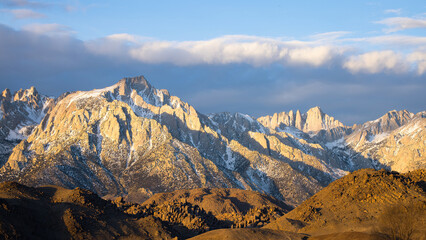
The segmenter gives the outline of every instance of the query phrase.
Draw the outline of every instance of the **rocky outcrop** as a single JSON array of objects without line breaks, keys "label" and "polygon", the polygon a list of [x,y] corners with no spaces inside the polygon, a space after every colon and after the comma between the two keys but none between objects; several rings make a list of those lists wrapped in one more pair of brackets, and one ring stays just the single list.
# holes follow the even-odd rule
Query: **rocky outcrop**
[{"label": "rocky outcrop", "polygon": [[154,203],[160,205],[183,201],[198,206],[211,214],[221,222],[221,226],[229,228],[254,227],[260,227],[272,221],[286,213],[293,208],[283,202],[265,194],[252,191],[237,189],[225,189],[215,188],[211,189],[201,188],[202,189],[183,190],[179,190],[167,193],[160,193],[156,194],[142,204],[145,205],[150,205]]}]

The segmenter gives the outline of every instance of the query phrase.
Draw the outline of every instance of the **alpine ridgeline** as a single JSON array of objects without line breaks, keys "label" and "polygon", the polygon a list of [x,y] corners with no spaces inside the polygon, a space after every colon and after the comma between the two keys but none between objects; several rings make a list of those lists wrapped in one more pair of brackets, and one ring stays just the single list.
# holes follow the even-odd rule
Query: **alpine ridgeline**
[{"label": "alpine ridgeline", "polygon": [[[404,111],[399,112],[393,111],[379,119],[359,126],[348,127],[324,113],[317,106],[304,114],[297,112],[282,113],[256,119],[241,113],[221,113],[204,115],[166,90],[158,90],[151,86],[144,77],[124,78],[114,85],[103,89],[66,94],[55,100],[43,97],[37,105],[38,118],[19,120],[19,124],[13,125],[1,124],[1,131],[20,129],[28,125],[38,124],[29,135],[22,135],[23,141],[7,142],[5,149],[15,146],[11,152],[4,151],[5,161],[1,162],[0,181],[13,180],[35,186],[50,184],[60,185],[68,188],[81,187],[94,191],[102,196],[126,195],[134,201],[141,201],[155,193],[203,187],[238,188],[263,192],[282,200],[292,206],[296,206],[334,180],[351,171],[362,168],[387,168],[404,171],[425,167],[425,112],[414,114]],[[2,122],[18,121],[7,111],[3,110],[3,105],[19,105],[4,93],[2,100]],[[21,110],[33,105],[24,101],[16,108]]]}]

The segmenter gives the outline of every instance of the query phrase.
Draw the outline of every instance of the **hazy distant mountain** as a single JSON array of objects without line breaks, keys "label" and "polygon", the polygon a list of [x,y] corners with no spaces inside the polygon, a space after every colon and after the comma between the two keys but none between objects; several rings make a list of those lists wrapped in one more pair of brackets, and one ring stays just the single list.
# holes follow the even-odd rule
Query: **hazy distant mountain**
[{"label": "hazy distant mountain", "polygon": [[[7,161],[2,163],[0,180],[16,180],[33,186],[52,184],[73,188],[77,186],[92,190],[101,195],[127,195],[130,199],[142,201],[154,193],[203,187],[231,187],[263,192],[282,200],[290,205],[295,206],[335,180],[354,170],[362,168],[382,168],[413,169],[424,166],[424,113],[415,114],[404,112],[396,114],[390,113],[384,118],[358,126],[348,127],[324,113],[317,106],[303,115],[298,111],[259,118],[258,121],[247,115],[239,113],[221,113],[206,115],[199,113],[189,104],[172,95],[166,90],[155,89],[142,77],[122,79],[115,85],[102,89],[66,94],[51,103],[50,107],[41,108],[38,120],[47,112],[39,124],[14,148]],[[40,102],[38,106],[46,106]],[[31,124],[39,123],[34,120]]]}]

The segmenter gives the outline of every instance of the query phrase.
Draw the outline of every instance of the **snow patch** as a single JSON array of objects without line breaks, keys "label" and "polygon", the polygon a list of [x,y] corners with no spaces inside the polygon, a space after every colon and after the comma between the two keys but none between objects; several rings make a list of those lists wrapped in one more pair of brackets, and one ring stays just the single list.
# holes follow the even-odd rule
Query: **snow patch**
[{"label": "snow patch", "polygon": [[347,171],[341,170],[343,169],[335,168],[331,167],[331,170],[334,178],[340,178],[347,175],[348,174],[350,173]]},{"label": "snow patch", "polygon": [[345,145],[345,140],[342,136],[342,138],[336,140],[332,142],[329,142],[325,144],[325,147],[329,149],[338,148],[344,148],[346,144]]},{"label": "snow patch", "polygon": [[235,168],[235,164],[236,160],[232,153],[232,151],[230,147],[228,146],[226,146],[226,156],[225,160],[226,168],[230,170],[234,170]]},{"label": "snow patch", "polygon": [[250,122],[251,123],[255,122],[254,121],[254,119],[249,116],[250,115],[239,113],[237,113],[238,115],[244,118]]},{"label": "snow patch", "polygon": [[372,143],[378,143],[382,141],[388,137],[389,135],[389,133],[384,132],[386,133],[382,133],[375,135],[373,135],[368,138],[368,141]]},{"label": "snow patch", "polygon": [[17,140],[22,140],[26,138],[15,130],[10,130],[8,135],[5,139],[10,141]]},{"label": "snow patch", "polygon": [[416,132],[420,131],[422,128],[423,127],[418,124],[420,123],[417,123],[413,125],[408,125],[403,127],[399,132],[402,134],[408,135],[413,133]]},{"label": "snow patch", "polygon": [[266,174],[258,170],[254,170],[250,169],[246,171],[247,174],[252,183],[254,183],[257,188],[262,191],[270,194],[271,192],[271,185],[269,180]]},{"label": "snow patch", "polygon": [[80,101],[78,100],[94,97],[98,97],[102,94],[106,92],[111,92],[117,87],[115,85],[101,89],[96,89],[89,91],[79,91],[74,93],[69,96],[71,96],[69,102],[68,107],[72,102],[76,101]]},{"label": "snow patch", "polygon": [[303,134],[300,130],[294,127],[288,127],[288,126],[283,129],[278,129],[279,132],[283,132],[293,135],[293,136],[298,138],[302,138],[302,134]]}]

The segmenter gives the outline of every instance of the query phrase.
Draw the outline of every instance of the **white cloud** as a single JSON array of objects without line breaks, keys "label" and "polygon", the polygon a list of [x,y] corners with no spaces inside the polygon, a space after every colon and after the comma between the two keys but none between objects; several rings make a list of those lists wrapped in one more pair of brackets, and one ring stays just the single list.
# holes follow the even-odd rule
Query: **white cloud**
[{"label": "white cloud", "polygon": [[383,12],[390,14],[397,14],[397,15],[401,14],[402,9],[400,8],[398,9],[387,9]]},{"label": "white cloud", "polygon": [[426,19],[422,18],[423,19],[419,19],[404,17],[396,17],[392,18],[388,18],[377,22],[376,23],[387,25],[389,28],[384,31],[389,33],[403,30],[407,29],[418,28],[426,28]]},{"label": "white cloud", "polygon": [[298,48],[289,50],[288,56],[288,60],[290,63],[301,64],[307,64],[318,67],[329,61],[334,57],[342,53],[342,51],[336,48],[333,48],[329,46],[319,46],[317,47],[312,47]]},{"label": "white cloud", "polygon": [[121,33],[119,34],[113,34],[106,37],[107,40],[118,41],[125,41],[130,42],[137,43],[139,40],[137,36],[125,33]]},{"label": "white cloud", "polygon": [[[225,36],[203,41],[162,41],[124,33],[111,35],[94,41],[84,42],[89,51],[98,55],[129,61],[134,60],[145,63],[156,64],[168,63],[180,66],[184,66],[204,64],[216,65],[233,64],[249,64],[253,66],[264,66],[274,64],[280,64],[291,67],[300,66],[309,66],[317,68],[336,63],[352,73],[365,73],[374,74],[386,72],[398,73],[407,72],[415,68],[421,68],[423,62],[410,60],[404,55],[393,50],[375,51],[359,54],[353,54],[359,50],[350,45],[329,44],[325,41],[285,41],[278,39],[249,36]],[[407,45],[408,49],[413,47],[418,48],[426,43],[426,37],[398,36],[394,35],[355,39],[341,39],[340,43],[367,42],[375,44],[388,44],[392,46]],[[325,34],[325,36],[345,35],[344,32]],[[420,75],[425,72],[419,70]],[[318,39],[323,38],[319,35]]]},{"label": "white cloud", "polygon": [[51,35],[60,35],[67,36],[73,34],[73,32],[70,27],[63,25],[54,23],[48,24],[35,23],[33,24],[25,25],[25,26],[21,28],[25,31],[26,31],[38,34]]},{"label": "white cloud", "polygon": [[16,19],[34,19],[43,18],[47,17],[45,15],[34,11],[30,9],[4,9],[1,11],[11,13],[14,17]]},{"label": "white cloud", "polygon": [[343,63],[343,67],[349,70],[350,72],[355,73],[361,72],[374,74],[381,72],[394,72],[398,73],[405,72],[409,69],[408,64],[402,55],[390,50],[384,51],[375,51],[353,56],[351,56]]},{"label": "white cloud", "polygon": [[408,60],[412,62],[417,63],[417,73],[420,75],[426,72],[426,52],[414,52],[408,56]]},{"label": "white cloud", "polygon": [[89,49],[101,55],[103,50],[108,55],[113,55],[118,52],[113,49],[120,49],[121,54],[125,51],[132,58],[142,62],[151,63],[170,63],[182,66],[198,64],[220,64],[243,63],[259,66],[275,63],[298,65],[310,65],[316,67],[323,65],[330,61],[335,57],[343,53],[340,47],[326,46],[316,46],[316,42],[288,41],[283,41],[278,39],[266,38],[251,36],[225,36],[203,41],[185,41],[181,42],[171,41],[158,41],[128,34],[115,34],[99,40],[95,41],[88,45]]}]

